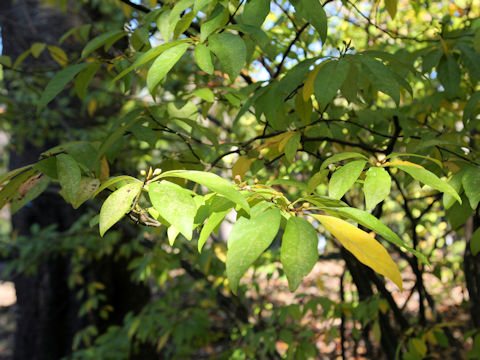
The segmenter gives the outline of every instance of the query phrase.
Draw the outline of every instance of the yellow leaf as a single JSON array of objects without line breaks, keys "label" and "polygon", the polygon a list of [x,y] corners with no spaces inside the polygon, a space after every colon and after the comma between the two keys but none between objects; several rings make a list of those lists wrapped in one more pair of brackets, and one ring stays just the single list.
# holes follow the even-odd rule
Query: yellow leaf
[{"label": "yellow leaf", "polygon": [[288,141],[291,137],[295,135],[295,133],[294,131],[290,131],[286,133],[286,134],[279,143],[278,148],[279,152],[283,152]]},{"label": "yellow leaf", "polygon": [[92,98],[88,104],[87,109],[87,113],[88,111],[89,116],[93,117],[98,105],[96,98]]},{"label": "yellow leaf", "polygon": [[314,92],[314,82],[317,75],[320,69],[323,65],[329,61],[330,60],[327,60],[318,65],[312,70],[308,76],[303,88],[303,98],[305,102],[309,100],[311,96]]},{"label": "yellow leaf", "polygon": [[47,47],[47,48],[52,58],[63,67],[65,67],[68,63],[68,58],[65,52],[60,48],[56,46],[51,45]]},{"label": "yellow leaf", "polygon": [[371,268],[375,271],[389,278],[398,286],[401,291],[403,290],[402,278],[397,266],[392,259],[384,247],[368,233],[341,219],[335,217],[322,215],[311,215],[323,224],[326,229],[349,251],[361,262]]},{"label": "yellow leaf", "polygon": [[237,175],[241,178],[243,178],[245,174],[249,169],[251,165],[256,159],[254,158],[249,158],[246,156],[240,156],[232,168],[232,175],[234,179]]},{"label": "yellow leaf", "polygon": [[419,168],[424,169],[424,167],[415,163],[414,163],[407,161],[403,161],[399,160],[397,161],[387,162],[382,165],[382,167],[390,166],[395,165],[402,165],[415,167]]}]

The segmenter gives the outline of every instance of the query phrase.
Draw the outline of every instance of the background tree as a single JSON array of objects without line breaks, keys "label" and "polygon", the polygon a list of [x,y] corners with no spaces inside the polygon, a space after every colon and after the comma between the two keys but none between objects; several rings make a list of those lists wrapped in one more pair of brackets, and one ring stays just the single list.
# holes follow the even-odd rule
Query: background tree
[{"label": "background tree", "polygon": [[[70,254],[69,284],[82,301],[79,313],[86,327],[74,337],[72,358],[129,358],[146,354],[170,358],[203,357],[248,358],[318,358],[314,332],[304,321],[311,315],[340,322],[340,327],[330,326],[327,334],[338,339],[342,358],[358,355],[361,344],[366,357],[422,359],[444,348],[448,356],[479,356],[478,312],[478,185],[477,139],[480,65],[479,3],[472,2],[352,1],[213,1],[189,0],[137,3],[126,1],[79,2],[68,7],[66,1],[41,3],[49,12],[54,6],[77,13],[79,23],[59,40],[65,52],[49,39],[27,44],[25,53],[2,58],[8,87],[7,119],[17,118],[19,109],[15,94],[30,94],[40,126],[49,131],[60,126],[69,137],[63,144],[44,151],[37,162],[3,175],[0,205],[9,203],[14,212],[54,185],[64,200],[75,208],[82,206],[85,215],[69,228],[32,228],[39,238],[61,237],[53,247],[36,244],[22,235],[7,242],[4,252],[13,257],[8,270],[19,274],[36,267],[35,257]],[[131,312],[108,329],[93,320],[97,317],[114,319],[118,306],[112,306],[112,283],[86,275],[93,264],[110,256],[127,259],[135,282],[148,285],[154,296],[148,304]],[[295,291],[318,261],[318,248],[321,257],[340,256],[346,267],[340,279],[340,303],[327,296],[299,295],[298,301],[284,305],[264,287],[273,279],[287,280],[290,291]],[[447,322],[435,295],[425,281],[433,275],[468,289],[471,327]],[[35,75],[31,83],[15,77],[33,58],[51,57],[62,67],[45,86],[45,74]],[[29,155],[27,143],[46,139],[9,121],[8,131],[25,139],[19,142]],[[226,245],[218,232],[236,212]],[[412,313],[407,304],[416,297],[419,305]],[[473,346],[463,346],[464,339],[472,339]],[[414,281],[401,281],[411,273]],[[251,279],[239,282],[246,272]],[[463,252],[463,271],[458,257]]]}]

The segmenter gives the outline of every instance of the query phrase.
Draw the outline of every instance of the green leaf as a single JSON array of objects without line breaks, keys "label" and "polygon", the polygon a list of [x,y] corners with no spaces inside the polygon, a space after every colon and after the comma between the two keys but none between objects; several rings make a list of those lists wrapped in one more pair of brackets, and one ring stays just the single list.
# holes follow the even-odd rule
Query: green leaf
[{"label": "green leaf", "polygon": [[198,183],[208,188],[212,191],[222,195],[240,206],[248,213],[250,213],[250,208],[245,198],[231,183],[215,174],[207,172],[183,170],[174,170],[163,173],[160,177],[177,177],[187,179]]},{"label": "green leaf", "polygon": [[36,163],[33,167],[36,170],[54,179],[58,179],[57,164],[57,162],[56,157],[48,157]]},{"label": "green leaf", "polygon": [[118,40],[127,34],[124,30],[114,30],[98,36],[93,39],[86,45],[81,54],[82,59],[86,57],[94,51],[104,45],[109,44],[111,45]]},{"label": "green leaf", "polygon": [[227,276],[233,293],[236,294],[239,282],[242,276],[246,271],[269,246],[277,234],[280,224],[281,214],[279,208],[272,208],[250,219],[242,217],[235,224],[232,229],[228,239],[228,248],[226,264]]},{"label": "green leaf", "polygon": [[318,238],[316,229],[305,219],[299,217],[291,216],[287,223],[282,240],[281,253],[281,262],[288,280],[290,291],[295,291],[301,282],[304,276],[308,275],[318,260]]},{"label": "green leaf", "polygon": [[480,166],[470,167],[465,171],[465,173],[462,178],[462,182],[464,190],[465,190],[465,194],[469,200],[472,209],[476,209],[480,200]]},{"label": "green leaf", "polygon": [[100,235],[103,236],[105,232],[121,219],[124,215],[130,211],[133,202],[141,190],[143,183],[135,182],[123,186],[111,194],[109,196],[102,205],[100,212],[99,221]]},{"label": "green leaf", "polygon": [[82,177],[80,183],[77,195],[75,200],[73,203],[74,210],[75,209],[79,208],[84,202],[93,197],[93,195],[97,190],[99,188],[100,182],[97,178]]},{"label": "green leaf", "polygon": [[81,171],[79,166],[77,162],[70,155],[64,154],[60,154],[56,156],[57,160],[57,167],[58,179],[62,188],[63,193],[66,201],[73,204],[77,196],[78,191],[80,186],[81,178]]},{"label": "green leaf", "polygon": [[198,244],[198,251],[201,252],[204,245],[206,241],[210,235],[214,230],[220,224],[231,209],[226,210],[212,213],[204,224],[200,233]]},{"label": "green leaf", "polygon": [[214,68],[212,57],[212,55],[210,51],[205,45],[201,44],[197,44],[195,48],[195,51],[194,56],[198,66],[202,70],[209,74],[213,74]]},{"label": "green leaf", "polygon": [[221,33],[210,36],[209,41],[209,49],[216,55],[230,79],[233,82],[240,73],[246,61],[246,47],[244,41],[240,36],[229,33]]},{"label": "green leaf", "polygon": [[466,66],[468,68],[469,74],[471,77],[477,80],[480,80],[480,54],[476,52],[469,46],[463,43],[459,42],[456,46],[461,50],[462,54],[461,60]]},{"label": "green leaf", "polygon": [[461,204],[461,199],[457,192],[450,186],[447,182],[443,181],[431,172],[423,168],[414,166],[403,165],[399,165],[391,163],[391,166],[394,166],[407,173],[415,179],[440,191],[448,194],[452,196]]},{"label": "green leaf", "polygon": [[121,181],[126,182],[137,183],[141,185],[142,183],[141,181],[135,178],[130,176],[122,175],[123,176],[119,176],[111,177],[103,182],[100,187],[96,190],[92,197],[94,197],[99,194],[99,193],[105,189],[110,187]]},{"label": "green leaf", "polygon": [[315,96],[321,108],[325,108],[327,104],[329,104],[336,95],[339,89],[343,83],[349,71],[350,62],[343,59],[336,61],[328,61],[322,66],[320,68],[315,78],[314,83]]},{"label": "green leaf", "polygon": [[148,72],[147,77],[147,84],[149,91],[152,95],[155,93],[155,89],[160,82],[167,74],[183,55],[189,47],[189,44],[180,44],[163,52],[153,63]]},{"label": "green leaf", "polygon": [[452,54],[442,57],[437,67],[438,79],[443,87],[444,87],[446,96],[449,98],[456,96],[458,92],[460,87],[461,75],[460,69],[457,62]]},{"label": "green leaf", "polygon": [[31,46],[31,50],[32,54],[35,58],[38,58],[44,49],[45,49],[46,45],[47,44],[43,43],[36,42]]},{"label": "green leaf", "polygon": [[173,183],[166,181],[161,181],[163,182],[150,184],[148,192],[152,204],[162,217],[172,225],[189,240],[191,240],[192,236],[194,218],[197,210],[196,205],[189,191]]},{"label": "green leaf", "polygon": [[480,252],[480,228],[477,228],[473,234],[470,240],[470,246],[472,254],[475,256]]},{"label": "green leaf", "polygon": [[336,199],[340,199],[353,185],[361,174],[366,163],[366,161],[362,160],[356,160],[358,161],[353,161],[345,165],[333,173],[333,174],[330,180],[328,189],[329,191],[329,197]]},{"label": "green leaf", "polygon": [[8,172],[7,173],[0,176],[0,184],[2,184],[6,181],[14,177],[24,171],[28,169],[32,168],[32,165],[27,165],[20,168],[15,169]]},{"label": "green leaf", "polygon": [[37,114],[51,101],[56,97],[75,76],[78,73],[85,67],[89,65],[88,63],[83,63],[70,66],[62,70],[53,77],[43,92],[39,101],[37,105]]},{"label": "green leaf", "polygon": [[200,42],[204,42],[214,31],[223,26],[228,22],[229,15],[228,14],[228,10],[221,5],[222,4],[217,4],[216,8],[213,11],[205,22],[203,22],[200,28]]},{"label": "green leaf", "polygon": [[313,25],[313,26],[319,34],[323,44],[325,43],[327,36],[327,17],[326,13],[321,4],[318,0],[297,0],[292,2],[295,8],[296,13]]},{"label": "green leaf", "polygon": [[289,138],[285,146],[285,157],[289,163],[292,163],[295,157],[298,147],[300,144],[301,134],[298,132],[293,135],[293,136]]},{"label": "green leaf", "polygon": [[43,193],[47,188],[51,180],[47,177],[43,176],[44,177],[40,177],[34,178],[34,184],[28,189],[26,194],[22,195],[18,194],[19,196],[14,198],[11,204],[10,209],[10,215],[13,215],[24,206],[28,203],[32,201]]},{"label": "green leaf", "polygon": [[387,10],[387,11],[392,19],[392,21],[395,17],[397,10],[397,6],[398,0],[385,0],[385,6]]},{"label": "green leaf", "polygon": [[480,91],[477,91],[470,96],[466,104],[465,105],[463,112],[463,121],[466,122],[474,112],[476,107],[477,107],[480,102]]},{"label": "green leaf", "polygon": [[0,194],[0,210],[7,203],[13,199],[19,187],[36,173],[35,169],[30,169],[18,175],[14,178],[6,185],[1,189]]},{"label": "green leaf", "polygon": [[242,21],[244,24],[251,25],[258,27],[261,27],[266,17],[270,11],[270,0],[249,0],[245,5],[242,16]]},{"label": "green leaf", "polygon": [[426,257],[421,253],[405,244],[396,234],[373,215],[359,209],[347,207],[340,207],[335,209],[322,209],[326,212],[336,216],[341,216],[350,219],[367,228],[375,232],[391,243],[396,245],[402,249],[405,249],[417,257],[422,262],[428,265],[429,263]]},{"label": "green leaf", "polygon": [[386,199],[390,193],[391,184],[391,180],[390,176],[387,171],[383,168],[377,167],[372,167],[366,172],[366,176],[363,189],[364,190],[366,205],[366,209],[369,210],[373,209],[376,205]]},{"label": "green leaf", "polygon": [[[467,168],[461,168],[458,172],[453,175],[452,177],[448,182],[449,186],[450,185],[460,196],[462,192],[462,180]],[[456,201],[454,197],[446,193],[444,193],[443,197],[443,201],[444,207],[446,210],[453,206],[453,205]]]},{"label": "green leaf", "polygon": [[75,90],[79,98],[84,98],[87,94],[87,88],[93,78],[98,70],[99,70],[102,64],[95,62],[90,64],[80,71],[74,81]]},{"label": "green leaf", "polygon": [[110,84],[112,84],[118,80],[126,75],[133,70],[147,63],[156,58],[160,55],[165,51],[180,44],[185,43],[191,41],[188,39],[180,39],[182,40],[177,40],[169,42],[153,48],[144,53],[130,66],[122,71],[112,80]]},{"label": "green leaf", "polygon": [[195,96],[199,97],[204,100],[210,102],[214,102],[215,100],[215,96],[212,90],[208,88],[201,88],[203,89],[198,89],[193,92],[192,95]]},{"label": "green leaf", "polygon": [[364,66],[362,67],[366,73],[368,80],[375,88],[384,93],[390,96],[395,102],[398,106],[400,99],[400,87],[393,74],[388,67],[378,60],[370,56],[366,55],[361,55],[357,58],[359,58]]},{"label": "green leaf", "polygon": [[321,165],[320,170],[326,169],[330,164],[344,160],[354,158],[362,158],[366,160],[368,160],[368,158],[362,154],[354,152],[343,152],[334,155],[326,159]]}]

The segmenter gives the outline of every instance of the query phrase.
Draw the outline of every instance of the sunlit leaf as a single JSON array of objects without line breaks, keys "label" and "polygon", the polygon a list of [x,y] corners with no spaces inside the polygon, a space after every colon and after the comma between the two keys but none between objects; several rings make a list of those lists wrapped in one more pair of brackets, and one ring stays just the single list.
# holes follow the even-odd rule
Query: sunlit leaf
[{"label": "sunlit leaf", "polygon": [[322,215],[310,215],[321,222],[328,231],[349,251],[361,262],[380,274],[386,276],[396,284],[401,291],[403,290],[402,278],[397,266],[383,246],[371,235],[345,221],[335,217]]}]

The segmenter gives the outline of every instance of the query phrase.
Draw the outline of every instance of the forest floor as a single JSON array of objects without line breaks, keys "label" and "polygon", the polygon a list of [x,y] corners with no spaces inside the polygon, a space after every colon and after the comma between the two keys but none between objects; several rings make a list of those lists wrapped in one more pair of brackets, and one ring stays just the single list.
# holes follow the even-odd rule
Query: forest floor
[{"label": "forest floor", "polygon": [[12,358],[13,340],[13,336],[15,328],[15,313],[14,315],[16,299],[14,286],[12,282],[4,282],[0,281],[0,360],[9,360]]},{"label": "forest floor", "polygon": [[[471,341],[463,341],[463,336],[469,329],[469,316],[465,306],[468,296],[462,286],[456,286],[454,280],[445,282],[432,275],[427,273],[424,277],[426,287],[436,301],[438,312],[437,316],[441,317],[441,323],[435,322],[439,327],[448,326],[452,331],[452,335],[456,341],[456,345],[441,349],[437,354],[446,359],[455,358],[465,358],[465,354],[471,347]],[[331,300],[336,302],[340,301],[340,279],[344,270],[344,264],[342,260],[318,261],[311,273],[304,280],[300,288],[294,294],[290,293],[286,287],[285,279],[275,278],[270,280],[260,281],[260,287],[269,295],[272,302],[279,305],[288,305],[298,301],[295,297],[300,293],[315,297],[327,297]],[[0,360],[8,360],[12,359],[13,337],[15,326],[15,307],[16,297],[13,282],[0,281]],[[321,355],[318,360],[334,360],[341,359],[341,342],[339,337],[332,337],[329,331],[332,327],[340,328],[340,319],[328,319],[305,316],[302,321],[308,322],[308,327],[315,331],[316,336],[315,341]],[[415,279],[413,273],[402,272],[404,281],[404,291],[400,292],[393,283],[387,281],[386,285],[399,305],[403,307],[406,315],[412,317],[418,316],[418,297],[409,295]],[[345,339],[344,346],[347,360],[364,360],[366,351],[364,342],[352,341],[352,333],[354,322],[347,320],[345,324]],[[345,281],[344,291],[345,301],[355,300],[355,289],[350,281]],[[277,341],[277,350],[280,354],[284,352],[287,344]],[[379,348],[379,343],[372,339],[375,348]],[[379,353],[374,359],[383,359]],[[269,289],[277,289],[280,291],[268,292]],[[427,313],[427,318],[432,318],[432,314]],[[248,277],[243,281],[249,281]]]}]

